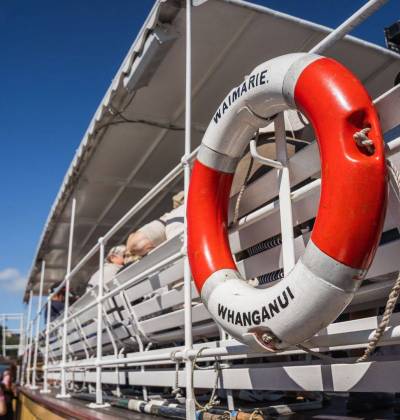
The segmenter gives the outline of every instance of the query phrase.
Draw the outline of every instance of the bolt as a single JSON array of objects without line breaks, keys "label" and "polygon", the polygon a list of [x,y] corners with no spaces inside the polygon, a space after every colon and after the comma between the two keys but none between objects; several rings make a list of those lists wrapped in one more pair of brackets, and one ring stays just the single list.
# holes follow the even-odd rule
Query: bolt
[{"label": "bolt", "polygon": [[268,333],[264,333],[261,337],[262,341],[266,344],[270,344],[273,340],[273,337],[272,336],[267,334]]}]

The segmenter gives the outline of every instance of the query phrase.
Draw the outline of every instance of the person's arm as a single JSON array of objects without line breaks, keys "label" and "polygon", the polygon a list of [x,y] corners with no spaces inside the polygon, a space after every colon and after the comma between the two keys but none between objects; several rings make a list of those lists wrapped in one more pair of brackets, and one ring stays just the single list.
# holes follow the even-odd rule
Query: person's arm
[{"label": "person's arm", "polygon": [[5,397],[3,392],[4,391],[0,389],[0,416],[5,416],[3,415],[7,414],[7,409]]},{"label": "person's arm", "polygon": [[14,395],[14,398],[17,398],[18,396],[19,389],[17,385],[14,383],[13,382],[12,387],[11,389]]},{"label": "person's arm", "polygon": [[96,271],[90,278],[87,285],[87,289],[86,290],[92,289],[96,287],[98,285],[99,281],[99,271]]}]

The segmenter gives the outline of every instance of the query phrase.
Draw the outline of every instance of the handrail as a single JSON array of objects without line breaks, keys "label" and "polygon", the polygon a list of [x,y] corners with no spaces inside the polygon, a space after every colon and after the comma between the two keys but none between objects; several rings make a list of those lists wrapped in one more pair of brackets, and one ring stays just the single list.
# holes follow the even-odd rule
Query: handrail
[{"label": "handrail", "polygon": [[96,306],[100,302],[102,302],[114,296],[124,289],[128,287],[132,286],[138,283],[165,266],[173,262],[182,257],[182,252],[180,251],[161,261],[157,264],[146,270],[110,291],[105,294],[99,299],[97,298],[84,307],[73,313],[68,316],[65,320],[63,319],[57,324],[52,326],[49,330],[49,334],[64,324],[65,321],[67,323],[76,317],[85,312]]},{"label": "handrail", "polygon": [[[158,192],[165,188],[177,178],[183,172],[184,162],[181,161],[160,181],[147,193],[112,227],[109,230],[103,237],[104,241],[106,241],[112,237],[122,226],[158,194]],[[84,265],[89,259],[95,255],[99,248],[99,244],[98,241],[76,265],[70,272],[69,277],[72,278]],[[48,299],[50,299],[62,289],[66,281],[66,276],[58,287],[47,297],[46,301],[42,306],[39,312],[41,313],[45,307]],[[192,162],[196,156],[199,148],[198,147],[192,151],[188,157],[188,161]]]},{"label": "handrail", "polygon": [[[104,235],[103,236],[104,241],[107,241],[114,234],[132,217],[157,195],[159,191],[160,191],[166,187],[180,175],[183,171],[183,164],[181,162],[176,166],[160,181],[147,193]],[[96,243],[93,247],[77,264],[70,272],[69,277],[72,278],[82,267],[99,249],[99,243]],[[65,279],[53,293],[54,294],[58,293],[61,290],[65,283],[66,279]],[[189,158],[190,162],[197,155],[198,148],[190,154]]]}]

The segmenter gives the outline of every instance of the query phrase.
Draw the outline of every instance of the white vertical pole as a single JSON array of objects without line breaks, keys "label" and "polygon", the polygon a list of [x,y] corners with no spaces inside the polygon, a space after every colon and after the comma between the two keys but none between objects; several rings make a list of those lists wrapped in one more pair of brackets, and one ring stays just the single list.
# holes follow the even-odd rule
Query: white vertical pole
[{"label": "white vertical pole", "polygon": [[29,337],[28,339],[30,321],[31,317],[32,300],[33,294],[33,290],[30,290],[29,300],[28,305],[28,313],[26,327],[24,335],[24,348],[23,363],[23,367],[21,375],[21,385],[23,386],[27,377],[27,353],[29,346]]},{"label": "white vertical pole", "polygon": [[[19,343],[18,356],[19,356],[23,355],[24,349],[24,316],[22,313],[20,316],[20,324]],[[19,379],[19,376],[18,377]]]},{"label": "white vertical pole", "polygon": [[6,336],[5,332],[6,328],[6,317],[4,314],[2,317],[2,322],[1,320],[2,326],[2,355],[5,359],[6,355]]},{"label": "white vertical pole", "polygon": [[280,216],[282,240],[283,264],[285,277],[295,266],[295,252],[294,243],[293,222],[290,183],[290,177],[288,165],[288,160],[286,139],[285,130],[284,113],[282,112],[277,115],[274,121],[275,126],[276,148],[277,160],[281,162],[284,167],[278,171],[279,194],[280,206]]},{"label": "white vertical pole", "polygon": [[96,404],[89,404],[89,406],[93,408],[97,408],[109,406],[109,404],[104,404],[103,400],[102,389],[102,368],[101,364],[102,356],[102,343],[103,321],[103,302],[102,300],[104,292],[104,269],[105,249],[105,245],[104,238],[98,238],[99,246],[99,279],[97,297],[97,343],[96,366]]},{"label": "white vertical pole", "polygon": [[98,300],[97,305],[97,352],[96,356],[97,360],[96,373],[96,405],[102,405],[103,403],[101,376],[102,369],[100,364],[102,357],[102,348],[103,314],[102,307],[103,303],[102,301],[104,285],[104,260],[105,254],[104,243],[103,238],[99,238],[100,249],[99,252],[99,278],[97,300]]},{"label": "white vertical pole", "polygon": [[[191,84],[192,80],[192,71],[191,64],[192,60],[191,47],[191,38],[192,32],[191,22],[192,0],[186,0],[186,72],[185,95],[185,146],[183,162],[184,168],[184,185],[185,207],[186,209],[190,177],[190,163],[188,159],[191,149],[191,101],[192,89]],[[189,262],[187,254],[187,219],[185,213],[184,234],[184,248],[185,252],[184,263],[184,297],[185,331],[185,350],[186,354],[193,348],[192,328],[192,307],[191,284],[191,274]],[[185,362],[186,384],[186,418],[190,420],[195,420],[196,416],[193,389],[192,361],[187,356]]]},{"label": "white vertical pole", "polygon": [[20,362],[17,366],[17,380],[22,386],[23,376],[24,354],[24,314],[21,314],[20,317],[19,339],[18,354],[18,358]]},{"label": "white vertical pole", "polygon": [[37,389],[36,380],[37,368],[38,346],[40,326],[40,320],[42,300],[44,280],[45,274],[45,262],[43,259],[41,267],[41,276],[40,281],[39,296],[37,310],[36,322],[35,341],[33,366],[32,377],[32,389]]},{"label": "white vertical pole", "polygon": [[48,293],[47,310],[46,319],[45,342],[44,365],[44,370],[43,389],[39,392],[44,393],[50,393],[49,389],[48,388],[48,374],[49,352],[49,334],[51,314],[51,301],[52,295],[50,289]]},{"label": "white vertical pole", "polygon": [[65,285],[65,301],[63,323],[62,353],[61,372],[61,392],[57,396],[57,398],[69,398],[70,396],[66,390],[66,372],[67,350],[67,342],[68,338],[67,333],[68,329],[67,322],[69,307],[70,281],[70,275],[72,262],[72,258],[73,240],[75,220],[76,206],[76,200],[74,197],[72,201],[71,219],[69,237],[67,264],[66,278]]},{"label": "white vertical pole", "polygon": [[33,294],[33,290],[30,290],[29,300],[28,307],[28,314],[26,328],[26,336],[28,336],[29,332],[29,330],[31,318]]},{"label": "white vertical pole", "polygon": [[32,350],[33,330],[33,320],[30,321],[29,334],[28,354],[27,372],[27,376],[26,374],[27,379],[26,383],[28,387],[31,385],[31,373],[32,368],[31,366],[32,354]]}]

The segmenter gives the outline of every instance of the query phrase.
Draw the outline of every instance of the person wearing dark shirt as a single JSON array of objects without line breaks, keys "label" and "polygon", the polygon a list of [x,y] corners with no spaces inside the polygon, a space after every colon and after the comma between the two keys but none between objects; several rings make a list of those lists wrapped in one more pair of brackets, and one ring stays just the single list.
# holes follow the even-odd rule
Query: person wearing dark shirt
[{"label": "person wearing dark shirt", "polygon": [[[62,289],[55,294],[54,294],[51,300],[50,321],[53,321],[59,316],[63,313],[65,305],[65,289]],[[58,287],[58,285],[56,285],[51,289],[51,293],[53,293]],[[47,319],[47,307],[46,305],[45,314],[45,323]]]},{"label": "person wearing dark shirt", "polygon": [[5,395],[1,387],[0,388],[0,419],[7,418],[5,417],[7,414],[7,405]]},{"label": "person wearing dark shirt", "polygon": [[8,368],[3,372],[0,387],[0,420],[13,420],[14,418],[13,400],[16,398],[16,393],[14,384],[12,382],[12,377],[11,372]]}]

